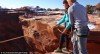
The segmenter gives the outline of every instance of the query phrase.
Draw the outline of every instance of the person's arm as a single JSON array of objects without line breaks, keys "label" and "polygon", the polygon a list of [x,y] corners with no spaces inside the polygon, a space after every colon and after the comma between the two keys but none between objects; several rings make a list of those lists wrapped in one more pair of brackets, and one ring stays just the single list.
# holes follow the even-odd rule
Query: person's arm
[{"label": "person's arm", "polygon": [[87,20],[88,24],[90,22],[88,17],[88,13],[86,14]]},{"label": "person's arm", "polygon": [[66,16],[67,20],[65,21],[66,25],[66,26],[62,33],[64,33],[70,29],[71,27],[71,21],[68,16],[67,18]]},{"label": "person's arm", "polygon": [[85,8],[86,14],[87,21],[89,24],[89,20],[87,10]]},{"label": "person's arm", "polygon": [[[74,11],[74,7],[72,5],[68,10],[69,21],[70,21],[72,28],[74,25],[74,15],[73,17]],[[77,14],[77,13],[76,12],[76,14]]]},{"label": "person's arm", "polygon": [[69,21],[66,26],[66,27],[62,33],[63,34],[69,29],[74,26],[74,22],[73,13],[74,9],[73,11],[73,7],[70,7],[68,10],[68,17]]},{"label": "person's arm", "polygon": [[57,23],[58,26],[65,22],[66,14],[64,14],[64,15]]},{"label": "person's arm", "polygon": [[68,31],[71,27],[71,21],[69,17],[67,17],[68,19],[66,22],[66,28]]}]

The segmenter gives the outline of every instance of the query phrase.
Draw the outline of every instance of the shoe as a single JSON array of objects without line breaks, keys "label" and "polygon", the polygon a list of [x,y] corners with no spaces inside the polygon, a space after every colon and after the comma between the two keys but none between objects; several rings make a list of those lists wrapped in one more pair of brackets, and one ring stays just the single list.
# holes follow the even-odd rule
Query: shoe
[{"label": "shoe", "polygon": [[58,49],[54,50],[54,52],[59,53],[63,53],[62,50],[63,49],[56,48]]},{"label": "shoe", "polygon": [[65,47],[61,49],[63,50],[61,51],[67,51],[66,47]]},{"label": "shoe", "polygon": [[72,51],[67,49],[65,46],[62,50],[62,52],[69,54],[72,54]]}]

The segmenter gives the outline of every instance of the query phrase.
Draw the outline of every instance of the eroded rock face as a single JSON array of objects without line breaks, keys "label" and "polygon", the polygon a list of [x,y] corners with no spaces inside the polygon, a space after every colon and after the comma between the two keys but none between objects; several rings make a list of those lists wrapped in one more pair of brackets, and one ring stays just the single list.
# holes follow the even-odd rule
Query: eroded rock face
[{"label": "eroded rock face", "polygon": [[[10,36],[21,35],[23,35],[23,33],[21,29],[22,29],[21,25],[19,23],[19,19],[18,18],[19,14],[15,13],[16,14],[12,13],[14,14],[10,13],[12,14],[0,14],[0,34],[1,36],[5,36],[10,38]],[[2,39],[3,39],[3,38],[2,37]],[[1,40],[1,39],[0,38],[0,40]]]},{"label": "eroded rock face", "polygon": [[[19,17],[20,13],[8,13],[10,14],[6,13],[4,14],[0,14],[0,48],[0,52],[10,52],[8,51],[13,52],[19,52],[17,51],[21,52],[25,52],[29,51],[29,47],[27,43],[25,42],[24,38],[20,38],[15,40],[10,41],[6,41],[4,40],[8,40],[14,38],[23,36],[23,32],[22,27],[21,25],[18,17]],[[5,41],[6,42],[2,42],[1,44],[1,41]]]},{"label": "eroded rock face", "polygon": [[[25,38],[29,44],[34,50],[34,53],[37,54],[44,54],[48,52],[52,52],[58,47],[59,41],[59,37],[61,34],[57,29],[55,26],[56,24],[55,23],[56,19],[54,18],[49,18],[49,15],[48,18],[45,19],[46,18],[42,17],[40,17],[44,19],[39,20],[40,19],[36,20],[32,19],[33,18],[29,19],[23,19],[21,20],[22,24],[22,26],[24,33]],[[95,19],[97,28],[96,26],[96,29],[92,30],[91,31],[89,36],[88,37],[88,42],[87,46],[89,47],[87,47],[90,54],[93,54],[98,53],[96,54],[100,53],[99,51],[100,50],[96,51],[92,49],[99,49],[100,47],[99,48],[100,43],[99,45],[100,41],[99,38],[100,34],[98,33],[100,33],[99,29],[100,31],[99,26],[100,26],[99,21],[100,19],[99,19],[94,18],[94,19],[92,17],[90,20],[92,23],[92,19],[93,19],[94,22],[94,20]],[[62,28],[58,28],[62,30],[64,29]]]},{"label": "eroded rock face", "polygon": [[[47,22],[42,19],[40,20],[29,19],[31,20],[27,19],[24,19],[22,20],[24,33],[25,39],[27,39],[27,41],[31,46],[34,50],[36,54],[36,52],[37,52],[41,54],[43,54],[49,52],[53,52],[58,46],[59,41],[59,37],[61,33],[57,30],[58,29],[54,27],[56,26],[53,26],[56,25],[55,23],[54,23],[53,22],[54,21],[47,23],[45,23]],[[54,24],[54,25],[53,25],[51,24],[53,23]],[[59,28],[62,29],[64,28]]]}]

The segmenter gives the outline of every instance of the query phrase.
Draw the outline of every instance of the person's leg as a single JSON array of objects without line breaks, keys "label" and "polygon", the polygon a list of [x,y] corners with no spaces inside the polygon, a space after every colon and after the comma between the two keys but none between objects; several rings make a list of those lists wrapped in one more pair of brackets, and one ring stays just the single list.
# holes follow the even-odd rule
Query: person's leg
[{"label": "person's leg", "polygon": [[59,47],[61,49],[62,49],[65,41],[65,36],[66,38],[65,34],[62,34],[60,38]]},{"label": "person's leg", "polygon": [[65,34],[62,34],[60,37],[59,43],[59,47],[54,51],[56,52],[62,52],[63,45],[65,41]]},{"label": "person's leg", "polygon": [[66,37],[66,48],[68,52],[69,50],[70,39],[68,35]]},{"label": "person's leg", "polygon": [[78,37],[78,46],[79,54],[88,54],[86,46],[87,44],[87,38],[82,37]]},{"label": "person's leg", "polygon": [[72,52],[69,47],[70,45],[71,38],[66,34],[65,39],[65,46],[62,50],[63,52],[67,54],[71,54]]},{"label": "person's leg", "polygon": [[73,46],[73,54],[78,54],[79,53],[78,50],[78,44],[76,32],[74,30],[73,35],[71,38],[71,39]]}]

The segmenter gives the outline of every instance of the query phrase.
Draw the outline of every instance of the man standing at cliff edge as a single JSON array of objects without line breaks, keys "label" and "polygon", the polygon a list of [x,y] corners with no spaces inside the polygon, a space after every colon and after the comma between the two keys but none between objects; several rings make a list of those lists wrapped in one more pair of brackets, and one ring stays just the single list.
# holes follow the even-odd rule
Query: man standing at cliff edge
[{"label": "man standing at cliff edge", "polygon": [[88,18],[86,10],[86,8],[80,4],[75,0],[67,0],[68,3],[70,7],[68,9],[68,15],[71,21],[72,28],[73,27],[76,29],[73,31],[73,35],[71,39],[73,46],[73,54],[88,54],[86,46],[87,44],[87,38],[89,31],[89,29],[87,25],[88,23]]}]

